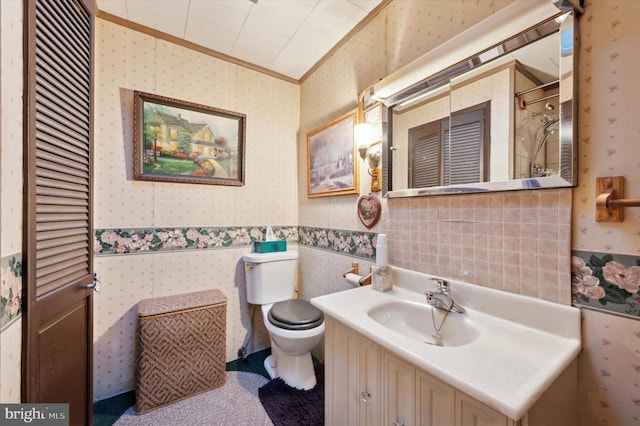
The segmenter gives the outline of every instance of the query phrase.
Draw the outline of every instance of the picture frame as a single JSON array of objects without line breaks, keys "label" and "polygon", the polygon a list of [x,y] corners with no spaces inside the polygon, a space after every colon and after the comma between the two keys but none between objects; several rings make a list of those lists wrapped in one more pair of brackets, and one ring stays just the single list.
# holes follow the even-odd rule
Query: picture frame
[{"label": "picture frame", "polygon": [[363,110],[368,108],[378,102],[374,99],[372,98],[371,93],[371,92],[371,91],[373,84],[368,87],[362,91],[359,97],[361,100],[361,106]]},{"label": "picture frame", "polygon": [[381,105],[381,101],[377,100],[372,97],[372,89],[375,84],[374,82],[362,90],[358,94],[358,107],[361,113],[365,112],[375,106]]},{"label": "picture frame", "polygon": [[134,137],[133,156],[134,180],[215,185],[242,186],[245,182],[246,115],[241,113],[143,92],[134,91]]},{"label": "picture frame", "polygon": [[308,198],[359,193],[357,150],[354,139],[354,128],[356,120],[356,109],[319,128],[307,133],[307,176]]},{"label": "picture frame", "polygon": [[381,123],[382,119],[382,110],[381,103],[378,102],[373,105],[368,108],[369,109],[364,110],[363,115],[364,122],[372,125],[376,125]]}]

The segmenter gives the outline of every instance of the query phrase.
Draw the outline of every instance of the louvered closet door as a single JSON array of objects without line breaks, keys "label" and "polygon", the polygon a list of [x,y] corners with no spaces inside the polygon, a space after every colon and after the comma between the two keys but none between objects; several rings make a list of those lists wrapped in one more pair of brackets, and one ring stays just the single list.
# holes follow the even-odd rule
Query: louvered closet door
[{"label": "louvered closet door", "polygon": [[485,181],[483,163],[484,159],[485,143],[484,138],[485,134],[484,117],[485,113],[484,108],[466,113],[452,115],[451,129],[445,127],[443,135],[443,162],[444,166],[443,175],[443,185],[453,185],[481,182]]},{"label": "louvered closet door", "polygon": [[473,122],[451,127],[450,131],[445,131],[445,139],[444,162],[445,166],[444,175],[444,185],[452,185],[470,183],[482,182],[481,158],[482,135],[480,122]]},{"label": "louvered closet door", "polygon": [[25,236],[24,240],[25,302],[23,353],[23,400],[27,402],[52,403],[61,402],[70,404],[70,424],[75,425],[91,424],[92,386],[92,284],[93,278],[92,248],[91,171],[92,167],[91,144],[93,4],[90,0],[30,0],[24,1],[27,48],[25,52],[25,136]]},{"label": "louvered closet door", "polygon": [[410,188],[420,188],[438,186],[440,183],[440,146],[441,144],[439,134],[436,132],[423,138],[413,141],[412,147],[410,175],[411,184]]},{"label": "louvered closet door", "polygon": [[439,186],[441,181],[441,149],[442,145],[441,136],[441,121],[436,121],[413,128],[409,129],[408,136],[410,154],[409,171],[409,188],[421,188]]}]

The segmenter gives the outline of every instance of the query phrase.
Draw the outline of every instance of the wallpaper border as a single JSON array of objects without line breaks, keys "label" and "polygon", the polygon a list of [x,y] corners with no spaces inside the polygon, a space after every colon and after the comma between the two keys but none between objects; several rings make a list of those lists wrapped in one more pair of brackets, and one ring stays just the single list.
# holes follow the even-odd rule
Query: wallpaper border
[{"label": "wallpaper border", "polygon": [[[572,251],[571,279],[572,283],[572,301],[574,305],[638,319],[640,319],[640,257],[619,254],[579,251]],[[267,226],[243,226],[239,227],[190,227],[168,228],[96,229],[94,236],[94,257],[120,255],[143,254],[158,252],[249,247],[255,241],[262,241]],[[330,229],[313,227],[277,226],[273,228],[277,239],[285,239],[290,243],[374,261],[377,234],[368,232]],[[18,253],[0,259],[1,272],[0,299],[0,332],[22,316],[22,254]]]},{"label": "wallpaper border", "polygon": [[571,266],[572,294],[573,305],[593,309],[636,319],[640,319],[640,257],[636,256],[607,253],[580,251],[572,251]]},{"label": "wallpaper border", "polygon": [[17,253],[0,259],[0,320],[0,332],[4,330],[22,316],[22,280],[23,276],[22,269],[22,253]]},{"label": "wallpaper border", "polygon": [[[219,227],[196,226],[192,227],[120,228],[96,229],[94,233],[94,256],[128,255],[191,250],[201,250],[249,247],[256,241],[263,241],[267,226],[231,226]],[[301,226],[272,226],[276,238],[292,243],[369,260],[375,260],[375,251],[376,233]]]}]

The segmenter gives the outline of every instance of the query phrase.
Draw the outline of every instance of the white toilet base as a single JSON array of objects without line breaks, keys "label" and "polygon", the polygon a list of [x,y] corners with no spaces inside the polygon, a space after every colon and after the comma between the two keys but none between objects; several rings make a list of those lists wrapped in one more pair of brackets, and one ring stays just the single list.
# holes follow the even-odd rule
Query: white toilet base
[{"label": "white toilet base", "polygon": [[266,358],[264,362],[264,367],[271,378],[280,377],[287,385],[297,389],[308,390],[314,388],[317,382],[310,352],[299,356],[293,356],[285,354],[278,350],[277,347],[272,346],[272,354],[275,350],[278,356],[271,355]]}]

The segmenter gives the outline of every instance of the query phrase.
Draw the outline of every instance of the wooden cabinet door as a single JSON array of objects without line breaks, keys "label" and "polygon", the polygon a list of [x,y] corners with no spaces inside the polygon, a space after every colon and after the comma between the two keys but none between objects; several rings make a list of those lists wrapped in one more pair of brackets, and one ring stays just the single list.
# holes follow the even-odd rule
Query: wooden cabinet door
[{"label": "wooden cabinet door", "polygon": [[387,352],[382,351],[382,389],[383,407],[382,424],[389,425],[415,425],[415,387],[416,369],[410,364]]},{"label": "wooden cabinet door", "polygon": [[416,424],[423,426],[453,425],[455,417],[455,392],[454,388],[428,374],[421,370],[417,370],[416,377],[416,394],[415,398],[416,404]]},{"label": "wooden cabinet door", "polygon": [[460,391],[456,391],[456,426],[513,426],[514,422],[503,414],[485,405]]},{"label": "wooden cabinet door", "polygon": [[327,316],[325,320],[325,369],[326,373],[325,384],[325,418],[326,424],[337,425],[353,425],[374,426],[378,425],[378,403],[379,399],[378,378],[379,373],[378,360],[378,345],[350,328]]},{"label": "wooden cabinet door", "polygon": [[359,383],[360,394],[358,416],[358,424],[362,426],[374,426],[378,425],[380,401],[381,401],[379,387],[379,368],[378,357],[379,346],[374,342],[368,339],[363,336],[359,336],[358,343],[359,377],[358,381]]},{"label": "wooden cabinet door", "polygon": [[325,316],[325,423],[329,425],[351,425],[374,426],[380,425],[459,426],[520,426],[521,422],[515,421],[423,371],[406,361],[386,351],[381,346],[331,317]]},{"label": "wooden cabinet door", "polygon": [[345,389],[340,379],[341,377],[342,349],[339,343],[339,333],[340,323],[332,317],[325,315],[325,326],[324,343],[325,351],[324,355],[325,381],[325,424],[341,424],[340,419],[339,402]]}]

